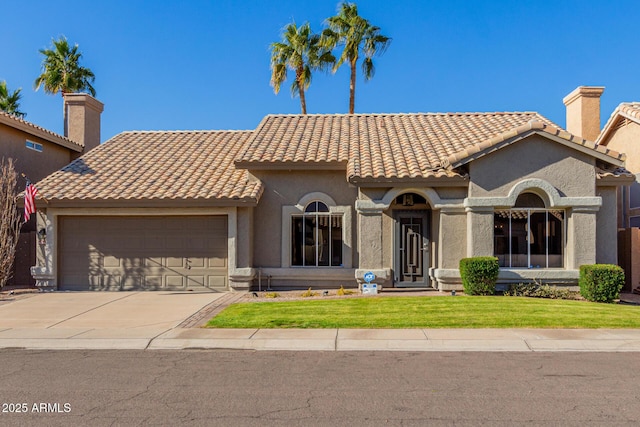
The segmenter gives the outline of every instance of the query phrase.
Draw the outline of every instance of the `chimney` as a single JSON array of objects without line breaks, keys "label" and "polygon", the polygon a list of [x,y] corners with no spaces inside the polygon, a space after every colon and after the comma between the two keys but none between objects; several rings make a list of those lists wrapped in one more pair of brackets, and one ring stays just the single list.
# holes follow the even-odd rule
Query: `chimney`
[{"label": "chimney", "polygon": [[103,104],[88,94],[82,93],[66,93],[64,97],[65,120],[64,127],[64,135],[73,141],[83,145],[84,147],[83,154],[100,144],[100,116],[104,108]]},{"label": "chimney", "polygon": [[600,86],[580,86],[573,91],[563,99],[566,109],[566,130],[570,133],[591,141],[595,141],[600,133],[600,98],[605,88]]}]

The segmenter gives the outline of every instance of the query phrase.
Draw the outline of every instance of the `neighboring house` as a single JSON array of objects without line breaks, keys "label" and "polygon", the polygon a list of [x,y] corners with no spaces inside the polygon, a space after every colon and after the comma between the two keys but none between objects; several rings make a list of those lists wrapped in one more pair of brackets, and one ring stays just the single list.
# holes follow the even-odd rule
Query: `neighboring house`
[{"label": "neighboring house", "polygon": [[[55,171],[63,167],[83,153],[100,144],[100,114],[104,106],[89,95],[81,94],[70,94],[65,96],[65,106],[67,110],[68,124],[64,127],[68,128],[67,136],[62,136],[12,115],[0,111],[0,157],[15,159],[16,173],[24,174],[35,183]],[[31,266],[35,265],[36,231],[35,217],[23,226],[17,250],[13,276],[7,284],[15,286],[29,286],[35,284],[30,272]],[[24,189],[25,181],[19,176],[18,190]],[[40,200],[38,207],[45,203]]]},{"label": "neighboring house", "polygon": [[597,140],[599,144],[614,150],[627,153],[626,168],[635,175],[635,180],[627,185],[620,187],[618,194],[618,226],[621,230],[618,237],[619,243],[619,264],[625,269],[626,277],[625,291],[630,291],[635,288],[640,292],[640,228],[640,177],[640,103],[633,102],[631,103],[622,103],[614,110]]},{"label": "neighboring house", "polygon": [[[38,213],[38,226],[46,229],[46,243],[38,247],[38,265],[32,270],[39,286],[55,289],[179,289],[246,290],[259,287],[292,288],[356,286],[370,270],[382,286],[462,289],[458,267],[461,257],[497,255],[501,267],[499,283],[535,280],[576,285],[581,264],[617,263],[616,189],[633,179],[623,167],[625,156],[570,134],[535,112],[493,113],[310,115],[269,115],[252,131],[124,132],[38,183],[39,192],[49,202]],[[571,105],[589,102],[579,94]]]}]

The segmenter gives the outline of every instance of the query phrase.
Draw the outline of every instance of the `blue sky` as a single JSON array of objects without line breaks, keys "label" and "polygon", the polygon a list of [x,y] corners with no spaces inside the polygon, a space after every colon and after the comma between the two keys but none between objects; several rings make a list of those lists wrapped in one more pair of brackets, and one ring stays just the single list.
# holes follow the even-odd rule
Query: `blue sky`
[{"label": "blue sky", "polygon": [[[27,113],[26,119],[55,132],[62,133],[62,97],[33,91],[33,82],[40,72],[41,56],[37,50],[49,47],[52,38],[64,35],[72,42],[78,43],[84,56],[82,64],[95,72],[97,96],[105,105],[102,121],[102,141],[126,130],[219,129],[253,129],[267,113],[300,113],[299,99],[289,96],[289,79],[277,97],[269,85],[269,43],[279,40],[282,27],[293,20],[300,24],[308,20],[314,30],[320,31],[325,18],[335,13],[338,0],[225,1],[147,1],[129,0],[53,2],[24,0],[2,2],[0,80],[6,80],[10,89],[22,88],[21,109]],[[602,100],[602,123],[621,101],[640,101],[640,56],[635,42],[640,13],[638,1],[525,1],[428,1],[387,1],[357,0],[360,13],[394,40],[386,53],[376,59],[377,75],[367,83],[359,76],[356,95],[356,113],[403,112],[538,111],[560,125],[566,124],[563,97],[580,85],[601,85],[606,87]],[[335,74],[316,73],[307,96],[308,113],[346,113],[348,109],[348,70],[345,66]]]}]

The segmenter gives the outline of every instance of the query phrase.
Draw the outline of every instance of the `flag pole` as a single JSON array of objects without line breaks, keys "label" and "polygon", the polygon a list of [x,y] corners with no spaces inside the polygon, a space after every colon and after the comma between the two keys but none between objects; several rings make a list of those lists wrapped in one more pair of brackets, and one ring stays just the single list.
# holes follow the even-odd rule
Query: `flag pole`
[{"label": "flag pole", "polygon": [[[32,182],[24,173],[20,173],[20,174],[24,180],[31,183]],[[38,193],[39,198],[45,202],[45,203],[49,204],[49,201],[43,196],[39,194]]]}]

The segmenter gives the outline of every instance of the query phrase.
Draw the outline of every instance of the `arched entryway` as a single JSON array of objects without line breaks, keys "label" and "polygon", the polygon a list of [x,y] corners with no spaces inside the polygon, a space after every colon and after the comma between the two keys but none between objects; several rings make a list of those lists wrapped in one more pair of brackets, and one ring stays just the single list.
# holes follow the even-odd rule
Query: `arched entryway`
[{"label": "arched entryway", "polygon": [[406,193],[396,196],[389,207],[392,215],[394,226],[393,265],[393,287],[429,287],[430,247],[430,237],[431,209],[426,199],[421,195],[414,193]]}]

